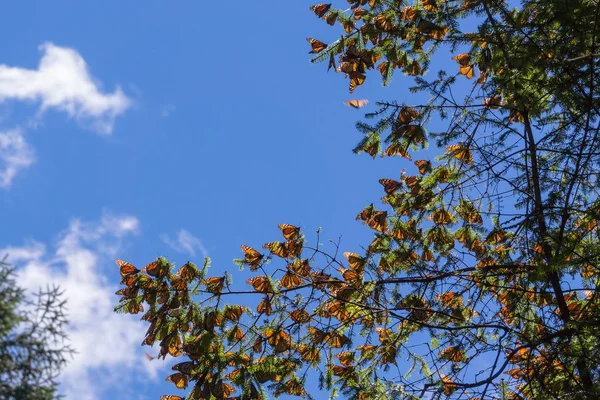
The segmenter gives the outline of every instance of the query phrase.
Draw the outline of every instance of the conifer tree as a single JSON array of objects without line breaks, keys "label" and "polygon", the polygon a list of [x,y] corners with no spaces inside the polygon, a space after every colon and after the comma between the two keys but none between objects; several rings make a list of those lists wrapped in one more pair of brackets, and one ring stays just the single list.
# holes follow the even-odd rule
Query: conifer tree
[{"label": "conifer tree", "polygon": [[50,400],[59,398],[56,379],[67,361],[67,356],[73,352],[66,342],[65,328],[67,321],[64,313],[65,301],[61,299],[61,293],[57,287],[41,291],[34,296],[34,300],[28,300],[25,291],[17,285],[14,268],[0,260],[0,398],[7,400]]},{"label": "conifer tree", "polygon": [[[353,151],[374,157],[396,157],[407,173],[381,179],[383,197],[364,208],[356,218],[374,232],[364,251],[308,244],[297,226],[279,225],[283,239],[266,243],[263,252],[242,245],[243,257],[237,262],[250,270],[245,290],[228,275],[210,277],[207,261],[201,269],[189,262],[177,269],[161,257],[140,271],[129,263],[118,261],[124,285],[119,310],[142,314],[151,323],[143,344],[160,343],[160,356],[186,357],[167,379],[180,388],[192,387],[188,399],[264,399],[267,392],[311,397],[309,377],[319,375],[321,387],[352,399],[401,398],[600,399],[600,228],[599,168],[600,164],[599,109],[600,5],[599,1],[523,0],[519,6],[500,0],[346,0],[348,4],[317,4],[310,9],[327,24],[340,27],[336,41],[308,39],[315,62],[323,61],[348,79],[351,93],[378,72],[387,86],[396,71],[415,78],[411,92],[430,95],[422,105],[385,101],[357,127],[364,136]],[[434,65],[445,65],[446,70],[434,71]]]}]

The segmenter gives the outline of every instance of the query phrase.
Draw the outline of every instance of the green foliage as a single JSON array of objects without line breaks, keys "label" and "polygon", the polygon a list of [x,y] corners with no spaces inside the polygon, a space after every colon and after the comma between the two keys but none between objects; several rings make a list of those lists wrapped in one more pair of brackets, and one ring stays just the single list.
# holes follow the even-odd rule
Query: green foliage
[{"label": "green foliage", "polygon": [[56,378],[66,363],[66,356],[73,351],[65,344],[66,338],[64,331],[67,322],[64,313],[64,303],[61,299],[61,294],[57,287],[37,294],[35,301],[28,301],[24,293],[15,280],[14,270],[6,263],[0,261],[0,398],[8,400],[49,400],[58,398]]},{"label": "green foliage", "polygon": [[[194,382],[189,398],[264,398],[266,392],[308,397],[307,381],[317,370],[322,388],[352,399],[411,398],[595,399],[600,397],[600,273],[600,204],[598,170],[600,164],[598,44],[600,40],[600,3],[589,1],[527,0],[513,10],[503,1],[473,0],[348,0],[350,10],[321,3],[310,8],[330,25],[342,25],[341,38],[330,45],[309,38],[316,62],[325,61],[348,79],[352,93],[377,69],[387,85],[395,68],[416,79],[411,91],[431,96],[425,104],[378,103],[381,108],[368,116],[376,123],[359,122],[356,127],[364,136],[353,152],[385,157],[397,157],[410,172],[401,172],[399,180],[381,178],[384,194],[380,203],[367,205],[356,218],[373,231],[373,240],[360,253],[339,253],[339,242],[331,251],[306,243],[298,227],[280,225],[284,240],[264,244],[268,255],[244,245],[238,264],[249,267],[248,290],[240,290],[229,277],[208,277],[184,266],[177,271],[163,258],[140,270],[120,267],[125,286],[118,310],[141,314],[143,301],[150,307],[143,318],[151,323],[144,344],[160,343],[162,356],[188,356],[194,368],[171,379],[181,389]],[[429,80],[423,76],[441,48],[450,52],[448,68]],[[412,160],[431,144],[435,149],[424,159]],[[425,128],[433,122],[447,126],[436,133]]]}]

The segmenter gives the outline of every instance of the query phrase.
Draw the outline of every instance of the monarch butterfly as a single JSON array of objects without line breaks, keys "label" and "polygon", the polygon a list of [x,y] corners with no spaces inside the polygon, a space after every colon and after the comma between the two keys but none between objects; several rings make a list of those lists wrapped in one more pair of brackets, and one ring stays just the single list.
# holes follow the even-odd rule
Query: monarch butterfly
[{"label": "monarch butterfly", "polygon": [[288,250],[285,244],[286,243],[278,242],[270,242],[263,245],[263,248],[267,249],[273,254],[279,257],[283,258],[287,258],[289,254],[288,255]]},{"label": "monarch butterfly", "polygon": [[224,286],[225,278],[226,277],[213,277],[209,278],[206,278],[204,284],[205,282],[206,287],[209,292],[217,294],[221,293],[222,290]]},{"label": "monarch butterfly", "polygon": [[273,313],[273,307],[272,309],[271,299],[269,296],[265,296],[265,297],[257,307],[257,312],[261,314],[270,315]]},{"label": "monarch butterfly", "polygon": [[123,296],[123,300],[127,299],[131,299],[137,297],[138,292],[139,288],[135,286],[131,287],[128,287],[120,289],[114,294],[118,295],[122,295]]},{"label": "monarch butterfly", "polygon": [[173,332],[165,337],[161,343],[161,354],[165,355],[167,353],[173,357],[177,357],[181,354],[182,342],[180,337],[177,332]]},{"label": "monarch butterfly", "polygon": [[315,284],[320,284],[329,281],[331,277],[332,276],[322,271],[320,272],[313,272],[311,275],[312,279]]},{"label": "monarch butterfly", "polygon": [[171,382],[175,384],[177,388],[181,389],[185,389],[186,388],[188,384],[188,380],[183,374],[178,372],[167,377],[165,381]]},{"label": "monarch butterfly", "polygon": [[457,61],[461,67],[464,66],[468,66],[470,63],[470,55],[466,53],[462,53],[452,57],[452,59]]},{"label": "monarch butterfly", "polygon": [[246,283],[251,284],[256,291],[262,293],[272,293],[273,291],[271,284],[268,277],[264,276],[260,276],[258,277],[254,277],[247,280]]},{"label": "monarch butterfly", "polygon": [[311,54],[315,54],[320,52],[326,49],[328,45],[316,39],[312,38],[307,38],[306,40],[308,41],[312,48],[312,50],[308,53]]},{"label": "monarch butterfly", "polygon": [[349,313],[345,308],[343,302],[339,301],[335,301],[329,305],[327,310],[330,314],[332,316],[336,318],[341,321],[344,321],[348,319]]},{"label": "monarch butterfly", "polygon": [[331,7],[331,4],[318,4],[311,6],[309,9],[314,12],[317,16],[317,17],[321,18],[328,12]]},{"label": "monarch butterfly", "polygon": [[140,275],[127,275],[129,276],[125,276],[121,281],[121,284],[124,284],[129,287],[133,287],[133,286],[139,279]]},{"label": "monarch butterfly", "polygon": [[225,383],[221,380],[219,380],[211,389],[212,393],[214,394],[216,398],[221,398],[225,399],[230,398],[229,396],[235,392],[235,388],[229,384]]},{"label": "monarch butterfly", "polygon": [[241,371],[239,369],[235,369],[223,377],[224,380],[230,380],[228,381],[235,380],[241,373]]},{"label": "monarch butterfly", "polygon": [[307,259],[303,259],[303,260],[296,259],[291,263],[287,265],[287,268],[304,277],[308,276],[311,268]]},{"label": "monarch butterfly", "polygon": [[432,170],[431,166],[431,162],[427,160],[418,160],[414,162],[415,166],[417,166],[419,170],[420,174],[424,175]]},{"label": "monarch butterfly", "polygon": [[381,178],[383,179],[379,179],[379,183],[384,187],[384,190],[387,195],[391,195],[392,194],[402,187],[402,183],[394,180],[393,179]]},{"label": "monarch butterfly", "polygon": [[160,400],[183,400],[183,398],[179,396],[173,395],[164,395],[160,397]]},{"label": "monarch butterfly", "polygon": [[169,300],[170,296],[169,288],[166,284],[162,284],[157,290],[158,299],[158,303],[160,304],[164,304]]},{"label": "monarch butterfly", "polygon": [[304,397],[305,393],[305,391],[300,380],[296,378],[293,378],[284,383],[284,387],[285,393],[291,395]]},{"label": "monarch butterfly", "polygon": [[320,353],[319,348],[309,345],[305,344],[301,344],[298,349],[298,351],[302,359],[309,362],[319,362],[320,360]]},{"label": "monarch butterfly", "polygon": [[363,107],[367,104],[368,104],[368,100],[364,99],[366,100],[353,100],[345,101],[344,104],[346,105],[357,109]]},{"label": "monarch butterfly", "polygon": [[286,351],[291,348],[291,339],[289,335],[285,332],[281,330],[274,331],[269,328],[265,333],[268,343],[275,348],[278,353]]},{"label": "monarch butterfly", "polygon": [[334,25],[337,19],[338,15],[334,13],[331,13],[326,16],[325,17],[324,19],[327,23],[328,24],[332,26]]},{"label": "monarch butterfly", "polygon": [[465,351],[456,346],[450,346],[440,351],[439,356],[449,361],[456,362],[462,362],[465,357]]},{"label": "monarch butterfly", "polygon": [[190,361],[186,361],[172,366],[172,370],[180,372],[187,375],[191,375],[192,370],[194,367],[194,363]]},{"label": "monarch butterfly", "polygon": [[121,260],[116,260],[116,264],[119,266],[120,270],[121,277],[125,277],[131,275],[137,274],[140,271],[136,267],[129,263],[125,261]]},{"label": "monarch butterfly", "polygon": [[422,70],[417,60],[413,60],[413,61],[410,65],[406,67],[405,71],[408,75],[413,76],[419,75],[422,74]]},{"label": "monarch butterfly", "polygon": [[467,79],[471,79],[474,75],[474,67],[473,65],[469,65],[467,66],[461,66],[459,72],[467,77]]},{"label": "monarch butterfly", "polygon": [[300,323],[305,323],[309,322],[311,318],[308,312],[304,310],[300,310],[299,309],[292,311],[290,314],[291,319],[295,322]]},{"label": "monarch butterfly", "polygon": [[372,216],[374,209],[374,207],[372,203],[371,205],[370,205],[366,207],[357,215],[356,220],[360,220],[364,221],[368,220]]},{"label": "monarch butterfly", "polygon": [[465,75],[468,79],[472,78],[474,74],[474,65],[471,64],[470,55],[466,53],[464,53],[453,57],[451,57],[459,63],[459,67],[460,73],[461,74]]},{"label": "monarch butterfly", "polygon": [[151,276],[156,277],[160,275],[164,272],[164,267],[163,269],[158,261],[154,261],[146,266],[143,270]]},{"label": "monarch butterfly", "polygon": [[355,271],[351,270],[348,270],[344,268],[339,268],[338,270],[342,275],[343,279],[347,282],[352,283],[354,283],[360,279],[361,275]]},{"label": "monarch butterfly", "polygon": [[434,12],[437,10],[437,6],[435,0],[423,0],[423,9],[427,11]]},{"label": "monarch butterfly", "polygon": [[154,335],[149,335],[145,337],[145,338],[141,344],[142,346],[147,345],[152,346],[155,341],[155,339]]},{"label": "monarch butterfly", "polygon": [[352,367],[345,367],[334,365],[332,368],[333,374],[336,376],[344,377],[354,372],[354,368]]},{"label": "monarch butterfly", "polygon": [[389,339],[392,332],[388,329],[386,328],[378,327],[374,330],[378,333],[379,339],[380,342],[383,343]]},{"label": "monarch butterfly", "polygon": [[354,360],[354,353],[352,352],[347,351],[345,352],[341,352],[335,356],[339,359],[341,364],[346,367],[350,366]]},{"label": "monarch butterfly", "polygon": [[417,187],[421,185],[420,184],[421,178],[417,176],[406,176],[404,179],[405,184],[412,190],[412,189]]},{"label": "monarch butterfly", "polygon": [[317,328],[310,326],[307,328],[310,335],[313,343],[322,343],[328,335],[323,331]]},{"label": "monarch butterfly", "polygon": [[345,32],[349,34],[350,33],[355,29],[355,25],[354,25],[353,21],[349,20],[340,20],[340,23],[343,27]]},{"label": "monarch butterfly", "polygon": [[377,211],[373,213],[372,217],[368,219],[365,223],[371,228],[375,230],[380,232],[384,232],[387,228],[387,211]]},{"label": "monarch butterfly", "polygon": [[128,313],[135,314],[139,313],[144,311],[144,310],[143,306],[135,301],[135,299],[133,299],[129,301],[127,305],[127,309]]},{"label": "monarch butterfly", "polygon": [[387,32],[391,31],[394,27],[394,20],[388,20],[388,19],[385,14],[381,14],[374,18],[374,22],[377,28]]},{"label": "monarch butterfly", "polygon": [[236,325],[233,329],[231,333],[231,337],[236,341],[239,341],[244,338],[244,331],[238,326],[240,325]]},{"label": "monarch butterfly", "polygon": [[358,254],[350,252],[346,252],[342,254],[348,259],[348,263],[351,269],[357,271],[362,271],[364,268],[365,263],[366,265],[366,260],[358,255]]},{"label": "monarch butterfly", "polygon": [[198,276],[198,272],[196,267],[193,263],[188,262],[182,266],[177,273],[177,275],[181,277],[186,282],[191,280]]},{"label": "monarch butterfly", "polygon": [[169,277],[170,279],[171,287],[175,290],[179,292],[187,290],[187,283],[184,279],[177,275],[170,275]]},{"label": "monarch butterfly", "polygon": [[263,258],[263,255],[254,249],[250,247],[245,245],[240,246],[244,254],[244,262],[249,265],[251,271],[256,270],[260,264]]},{"label": "monarch butterfly", "polygon": [[299,234],[299,228],[293,225],[287,224],[279,224],[278,227],[282,232],[283,235],[286,240],[291,240],[297,238]]},{"label": "monarch butterfly", "polygon": [[405,22],[410,22],[414,19],[415,19],[416,14],[416,10],[409,6],[404,6],[401,11],[400,18]]},{"label": "monarch butterfly", "polygon": [[361,17],[367,13],[367,10],[362,8],[354,8],[352,11],[353,15],[355,20],[359,20]]},{"label": "monarch butterfly", "polygon": [[422,260],[428,262],[428,261],[432,261],[434,260],[434,256],[432,252],[428,249],[424,249],[422,253],[421,258]]},{"label": "monarch butterfly", "polygon": [[262,337],[258,337],[253,344],[252,349],[255,353],[261,353],[263,350],[263,345],[262,347],[263,339]]},{"label": "monarch butterfly", "polygon": [[393,156],[398,155],[405,158],[410,161],[412,158],[410,154],[408,152],[408,145],[403,144],[403,143],[398,142],[390,145],[383,153],[384,156],[388,156],[389,157]]},{"label": "monarch butterfly", "polygon": [[439,209],[435,211],[428,217],[428,219],[433,221],[436,225],[445,225],[449,224],[453,222],[453,214],[448,211],[448,210],[443,209]]},{"label": "monarch butterfly", "polygon": [[419,114],[415,109],[409,107],[403,106],[405,107],[402,107],[399,114],[398,115],[397,121],[402,124],[407,124],[411,122],[417,118]]},{"label": "monarch butterfly", "polygon": [[293,258],[298,257],[301,255],[303,247],[303,241],[302,239],[298,239],[296,240],[290,241],[284,244],[286,248],[288,255],[289,258]]},{"label": "monarch butterfly", "polygon": [[356,88],[364,83],[366,77],[363,73],[354,72],[350,74],[350,77],[349,92],[352,93],[354,92]]},{"label": "monarch butterfly", "polygon": [[343,301],[347,301],[358,291],[354,288],[349,286],[343,286],[335,291],[335,297],[340,300]]},{"label": "monarch butterfly", "polygon": [[224,312],[224,317],[232,321],[238,321],[242,315],[246,310],[246,307],[237,305],[229,305],[231,306],[226,306]]},{"label": "monarch butterfly", "polygon": [[340,348],[342,347],[349,342],[349,338],[344,335],[338,333],[334,331],[333,332],[329,332],[326,336],[326,340],[332,348]]},{"label": "monarch butterfly", "polygon": [[469,165],[473,165],[473,158],[471,152],[467,146],[463,144],[457,144],[455,145],[451,145],[446,147],[446,151],[453,155],[457,159],[466,163]]},{"label": "monarch butterfly", "polygon": [[149,361],[151,361],[156,358],[147,353],[145,353],[145,355]]},{"label": "monarch butterfly", "polygon": [[291,288],[296,287],[304,283],[304,281],[302,277],[296,274],[292,271],[288,270],[284,275],[281,280],[280,282],[280,286],[286,288]]},{"label": "monarch butterfly", "polygon": [[462,305],[463,304],[463,300],[461,296],[457,293],[455,292],[445,292],[436,296],[436,299],[443,303],[445,306],[449,306],[453,304],[454,303]]}]

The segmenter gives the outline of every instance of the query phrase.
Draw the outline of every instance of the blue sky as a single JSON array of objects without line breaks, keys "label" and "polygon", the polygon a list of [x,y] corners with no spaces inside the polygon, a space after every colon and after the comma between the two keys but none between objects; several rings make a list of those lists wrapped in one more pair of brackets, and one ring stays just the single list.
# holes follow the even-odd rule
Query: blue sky
[{"label": "blue sky", "polygon": [[375,74],[351,96],[342,75],[326,71],[326,65],[309,64],[307,36],[330,42],[340,34],[340,27],[330,28],[307,9],[313,2],[283,2],[279,1],[206,3],[191,1],[122,1],[84,2],[72,0],[6,2],[0,15],[0,33],[4,38],[0,60],[0,217],[5,228],[0,232],[0,243],[12,262],[21,267],[21,283],[31,289],[55,282],[65,288],[72,322],[70,334],[78,353],[62,377],[62,390],[72,399],[153,399],[174,389],[164,381],[168,371],[166,364],[147,361],[140,346],[146,327],[135,319],[112,313],[119,276],[114,260],[119,257],[141,266],[161,255],[181,264],[189,259],[200,263],[205,254],[213,258],[213,275],[237,270],[231,259],[241,256],[240,244],[256,246],[279,237],[277,223],[299,224],[311,242],[318,227],[323,227],[322,242],[342,236],[343,251],[360,251],[360,244],[366,244],[371,232],[353,219],[359,211],[383,194],[377,178],[398,178],[401,169],[413,165],[402,159],[373,160],[350,152],[362,136],[353,127],[363,114],[342,104],[353,97],[371,99],[366,111],[374,110],[375,99],[406,100],[409,79],[398,74],[390,87],[383,90]]}]

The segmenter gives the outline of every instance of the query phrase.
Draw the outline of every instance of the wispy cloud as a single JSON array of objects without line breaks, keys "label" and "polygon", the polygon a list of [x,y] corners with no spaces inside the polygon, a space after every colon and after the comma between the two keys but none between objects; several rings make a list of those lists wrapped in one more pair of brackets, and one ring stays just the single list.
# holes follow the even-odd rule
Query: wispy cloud
[{"label": "wispy cloud", "polygon": [[72,117],[84,122],[89,121],[98,132],[108,134],[112,132],[115,117],[125,112],[131,105],[131,101],[118,86],[113,93],[102,93],[98,87],[97,82],[89,73],[87,64],[78,52],[70,48],[60,47],[50,43],[45,43],[39,47],[43,54],[37,70],[0,65],[0,101],[13,100],[39,101],[42,112],[48,109],[53,108],[63,111]]},{"label": "wispy cloud", "polygon": [[33,149],[25,140],[20,129],[15,129],[0,133],[0,187],[5,188],[9,188],[16,175],[23,169],[29,166],[35,162],[35,153]]},{"label": "wispy cloud", "polygon": [[182,253],[186,253],[193,257],[197,256],[196,255],[196,251],[199,251],[203,257],[207,257],[208,253],[201,240],[195,236],[185,229],[181,229],[177,234],[176,238],[172,239],[167,234],[162,234],[160,237],[163,242],[176,251]]},{"label": "wispy cloud", "polygon": [[[40,46],[42,56],[37,69],[29,69],[4,65],[0,64],[0,103],[9,100],[35,102],[39,103],[38,121],[46,110],[53,108],[67,113],[70,117],[102,134],[110,134],[113,130],[115,118],[125,112],[133,104],[118,86],[113,93],[105,93],[100,90],[98,81],[90,75],[87,64],[78,52],[73,49],[47,43]],[[35,152],[25,139],[21,128],[17,128],[6,131],[0,131],[0,188],[8,189],[19,172],[35,162]]]},{"label": "wispy cloud", "polygon": [[153,377],[160,363],[148,363],[140,345],[146,326],[135,317],[115,314],[112,309],[117,300],[114,294],[117,287],[109,282],[108,276],[118,276],[118,269],[114,264],[115,253],[120,250],[126,240],[139,231],[139,222],[134,216],[105,213],[99,222],[89,222],[73,219],[66,230],[59,234],[57,242],[49,246],[31,239],[23,245],[0,250],[0,254],[8,254],[8,262],[18,266],[19,282],[24,288],[34,292],[54,283],[61,287],[67,300],[69,325],[68,334],[72,345],[77,351],[61,376],[62,390],[68,398],[92,400],[99,398],[104,390],[122,386],[123,382],[145,371],[143,375]]}]

